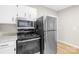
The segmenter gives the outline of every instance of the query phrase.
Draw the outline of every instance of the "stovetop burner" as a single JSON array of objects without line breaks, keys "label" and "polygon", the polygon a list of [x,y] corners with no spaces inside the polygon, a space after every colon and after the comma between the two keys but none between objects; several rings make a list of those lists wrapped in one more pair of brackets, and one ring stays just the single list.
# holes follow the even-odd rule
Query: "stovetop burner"
[{"label": "stovetop burner", "polygon": [[24,35],[26,34],[20,34],[22,35],[18,35],[18,40],[26,40],[34,38],[36,38],[41,37],[39,35],[35,34],[28,34]]}]

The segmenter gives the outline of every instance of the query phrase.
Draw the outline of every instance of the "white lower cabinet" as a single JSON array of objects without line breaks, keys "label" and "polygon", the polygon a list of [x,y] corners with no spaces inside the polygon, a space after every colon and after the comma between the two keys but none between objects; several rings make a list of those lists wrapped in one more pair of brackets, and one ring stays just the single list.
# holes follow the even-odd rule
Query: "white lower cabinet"
[{"label": "white lower cabinet", "polygon": [[15,51],[16,47],[16,41],[11,41],[13,42],[8,42],[0,44],[0,54],[16,54],[16,49]]},{"label": "white lower cabinet", "polygon": [[8,48],[4,48],[0,49],[0,54],[15,54],[14,47],[6,47]]}]

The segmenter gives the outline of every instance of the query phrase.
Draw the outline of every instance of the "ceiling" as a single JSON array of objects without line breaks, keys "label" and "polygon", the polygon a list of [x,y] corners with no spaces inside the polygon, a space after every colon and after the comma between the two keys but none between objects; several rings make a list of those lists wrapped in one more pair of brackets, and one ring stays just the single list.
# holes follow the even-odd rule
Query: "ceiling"
[{"label": "ceiling", "polygon": [[43,6],[51,9],[52,9],[56,11],[60,11],[60,10],[73,6],[71,5],[45,5]]}]

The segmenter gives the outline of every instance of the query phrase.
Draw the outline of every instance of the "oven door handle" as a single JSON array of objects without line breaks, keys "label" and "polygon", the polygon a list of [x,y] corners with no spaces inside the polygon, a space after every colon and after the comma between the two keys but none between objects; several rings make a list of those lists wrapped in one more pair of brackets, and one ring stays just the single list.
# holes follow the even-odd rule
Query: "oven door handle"
[{"label": "oven door handle", "polygon": [[31,41],[38,40],[41,38],[34,38],[32,39],[20,41],[17,42],[19,43]]}]

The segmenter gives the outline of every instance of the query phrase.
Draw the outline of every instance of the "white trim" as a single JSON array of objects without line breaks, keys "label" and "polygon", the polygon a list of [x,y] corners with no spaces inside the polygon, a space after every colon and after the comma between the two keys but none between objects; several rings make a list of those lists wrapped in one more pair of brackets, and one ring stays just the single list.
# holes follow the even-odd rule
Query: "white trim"
[{"label": "white trim", "polygon": [[40,38],[35,38],[28,40],[18,41],[19,43],[31,41],[38,40],[40,40]]},{"label": "white trim", "polygon": [[40,52],[36,52],[38,53],[33,53],[36,54],[40,54]]},{"label": "white trim", "polygon": [[57,40],[58,41],[62,43],[64,43],[71,46],[79,49],[79,46],[75,45],[71,43],[69,43],[65,41]]},{"label": "white trim", "polygon": [[53,17],[58,18],[56,17],[58,16],[54,15],[50,14],[52,15],[45,15],[48,16]]}]

